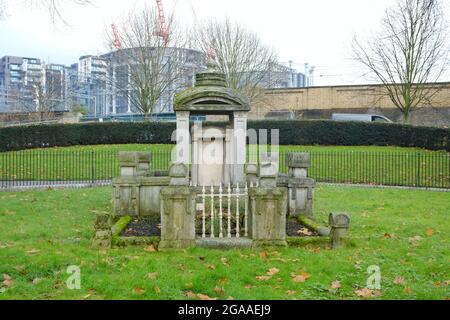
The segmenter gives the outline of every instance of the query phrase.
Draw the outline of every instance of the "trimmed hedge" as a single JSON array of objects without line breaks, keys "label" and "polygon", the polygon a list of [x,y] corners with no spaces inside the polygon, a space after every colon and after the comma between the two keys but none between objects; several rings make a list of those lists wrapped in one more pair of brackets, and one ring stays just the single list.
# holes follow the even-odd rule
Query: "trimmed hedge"
[{"label": "trimmed hedge", "polygon": [[[321,121],[256,121],[249,123],[249,129],[269,129],[280,129],[280,145],[331,145],[354,146],[369,145],[384,146],[417,147],[432,150],[443,150],[450,151],[450,129],[445,129],[429,127],[418,127],[393,124]],[[44,125],[0,128],[0,151],[8,151],[48,147],[58,147],[82,145],[117,144],[171,144],[172,133],[175,129],[175,123],[130,123],[121,122],[117,123],[97,123],[62,125]],[[217,123],[214,125],[224,125]]]}]

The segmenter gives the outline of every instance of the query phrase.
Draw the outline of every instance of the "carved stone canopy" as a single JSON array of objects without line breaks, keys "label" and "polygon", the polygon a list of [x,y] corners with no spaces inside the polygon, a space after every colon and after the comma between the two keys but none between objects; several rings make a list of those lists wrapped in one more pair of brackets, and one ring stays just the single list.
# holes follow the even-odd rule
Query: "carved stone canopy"
[{"label": "carved stone canopy", "polygon": [[194,114],[230,114],[234,112],[250,112],[250,104],[248,98],[235,90],[228,87],[226,81],[225,75],[218,70],[214,62],[210,61],[208,64],[208,69],[196,74],[196,83],[194,87],[185,90],[174,96],[174,112],[184,111],[188,111]]}]

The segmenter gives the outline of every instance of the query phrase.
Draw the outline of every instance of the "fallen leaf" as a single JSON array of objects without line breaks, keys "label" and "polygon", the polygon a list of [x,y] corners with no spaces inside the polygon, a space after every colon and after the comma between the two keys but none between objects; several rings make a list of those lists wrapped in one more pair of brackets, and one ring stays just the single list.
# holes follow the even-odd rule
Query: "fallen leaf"
[{"label": "fallen leaf", "polygon": [[246,289],[249,290],[255,287],[252,285],[247,285],[243,287]]},{"label": "fallen leaf", "polygon": [[222,264],[225,266],[229,266],[228,259],[223,257],[221,259]]},{"label": "fallen leaf", "polygon": [[297,292],[295,291],[289,290],[285,293],[289,296],[292,296],[297,294]]},{"label": "fallen leaf", "polygon": [[186,294],[187,297],[191,299],[196,298],[197,298],[197,295],[192,292],[193,291],[188,291]]},{"label": "fallen leaf", "polygon": [[449,286],[450,286],[450,280],[448,280],[444,282],[444,285]]},{"label": "fallen leaf", "polygon": [[198,258],[202,261],[205,261],[206,259],[206,258],[202,256]]},{"label": "fallen leaf", "polygon": [[341,289],[342,287],[341,282],[336,280],[337,281],[333,281],[331,285],[331,288],[335,290]]},{"label": "fallen leaf", "polygon": [[280,271],[279,269],[275,268],[271,268],[267,273],[267,275],[272,276],[273,276],[279,273]]},{"label": "fallen leaf", "polygon": [[269,276],[258,276],[257,275],[256,280],[261,281],[267,281],[271,279],[273,277]]},{"label": "fallen leaf", "polygon": [[205,267],[207,267],[207,269],[214,270],[216,269],[216,266],[213,264],[209,264]]},{"label": "fallen leaf", "polygon": [[160,294],[161,293],[161,289],[159,287],[155,287],[154,289],[155,293]]},{"label": "fallen leaf", "polygon": [[83,296],[83,300],[86,300],[90,298],[91,296],[91,294],[86,294],[88,295]]},{"label": "fallen leaf", "polygon": [[7,288],[9,288],[12,284],[13,280],[12,279],[9,275],[5,274],[3,274],[3,277],[4,281],[2,283],[3,286]]},{"label": "fallen leaf", "polygon": [[231,296],[230,296],[226,299],[230,301],[235,300],[235,298]]},{"label": "fallen leaf", "polygon": [[38,254],[40,251],[41,250],[33,249],[29,251],[27,251],[27,254],[32,255]]},{"label": "fallen leaf", "polygon": [[384,238],[387,239],[391,239],[392,237],[392,235],[388,233],[385,233]]},{"label": "fallen leaf", "polygon": [[429,228],[426,232],[427,236],[431,236],[430,237],[434,235],[435,233],[435,231],[433,229]]},{"label": "fallen leaf", "polygon": [[218,282],[219,285],[223,285],[227,284],[229,280],[226,278],[221,278]]},{"label": "fallen leaf", "polygon": [[34,280],[33,278],[32,284],[35,285],[39,284],[42,280],[43,279],[36,278]]},{"label": "fallen leaf", "polygon": [[266,259],[268,258],[268,253],[265,251],[261,252],[259,253],[261,254],[259,254],[261,258]]},{"label": "fallen leaf", "polygon": [[307,273],[302,271],[300,274],[301,275],[291,274],[291,276],[293,281],[298,283],[302,283],[309,279],[310,277],[311,276]]},{"label": "fallen leaf", "polygon": [[140,295],[145,292],[143,289],[139,287],[135,287],[134,289],[134,293],[138,295]]},{"label": "fallen leaf", "polygon": [[358,297],[360,297],[369,299],[370,298],[374,295],[374,291],[370,289],[366,288],[362,288],[364,289],[356,290],[355,293]]},{"label": "fallen leaf", "polygon": [[149,252],[157,252],[157,249],[152,245],[148,246],[148,247],[144,249],[144,251]]},{"label": "fallen leaf", "polygon": [[406,281],[404,277],[396,277],[394,281],[394,284],[401,285],[405,285]]},{"label": "fallen leaf", "polygon": [[412,293],[412,289],[410,287],[406,287],[404,288],[404,292],[406,295],[410,295]]},{"label": "fallen leaf", "polygon": [[311,231],[306,228],[303,228],[299,230],[298,229],[297,234],[307,236],[311,236],[314,234]]},{"label": "fallen leaf", "polygon": [[316,248],[312,250],[313,253],[317,253],[317,254],[321,252],[321,248],[319,247]]},{"label": "fallen leaf", "polygon": [[201,300],[208,301],[217,300],[217,298],[213,298],[203,294],[197,294],[197,298],[199,298]]},{"label": "fallen leaf", "polygon": [[225,292],[224,288],[222,287],[216,287],[212,290],[219,295],[223,295]]},{"label": "fallen leaf", "polygon": [[155,273],[150,273],[146,275],[146,277],[147,279],[156,280],[158,277],[159,276],[157,272],[153,272]]},{"label": "fallen leaf", "polygon": [[420,242],[422,239],[422,237],[420,236],[417,236],[409,238],[409,242],[412,243]]}]

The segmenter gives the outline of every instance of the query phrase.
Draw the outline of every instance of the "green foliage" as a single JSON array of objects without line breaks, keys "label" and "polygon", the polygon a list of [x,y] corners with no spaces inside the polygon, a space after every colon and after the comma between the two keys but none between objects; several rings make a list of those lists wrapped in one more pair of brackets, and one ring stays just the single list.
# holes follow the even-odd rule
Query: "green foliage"
[{"label": "green foliage", "polygon": [[[249,129],[269,129],[280,129],[280,145],[323,145],[346,146],[359,146],[363,145],[386,146],[415,147],[433,150],[445,150],[450,151],[450,129],[423,127],[406,126],[394,124],[322,121],[257,121],[249,123]],[[176,127],[174,123],[165,123],[145,122],[143,123],[98,123],[63,125],[46,125],[4,128],[0,128],[0,151],[7,151],[47,147],[86,145],[113,144],[168,144],[173,143],[172,136]],[[223,123],[208,123],[215,125],[223,125]]]}]

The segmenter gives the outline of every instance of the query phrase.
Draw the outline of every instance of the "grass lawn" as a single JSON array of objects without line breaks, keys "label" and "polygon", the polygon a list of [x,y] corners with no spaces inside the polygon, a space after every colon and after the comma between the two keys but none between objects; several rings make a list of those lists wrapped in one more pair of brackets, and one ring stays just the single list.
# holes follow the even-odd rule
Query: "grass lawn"
[{"label": "grass lawn", "polygon": [[[280,146],[280,171],[287,173],[285,162],[286,153],[292,151],[304,151],[312,153],[312,165],[308,174],[318,182],[375,184],[405,186],[413,186],[443,188],[450,188],[450,154],[442,151],[436,152],[412,148],[384,147],[349,147],[305,146]],[[0,180],[36,181],[78,181],[107,180],[119,175],[119,171],[117,155],[118,151],[153,151],[153,157],[152,170],[167,170],[171,159],[171,151],[174,145],[101,145],[99,146],[90,146],[29,150],[17,152],[0,153]]]},{"label": "grass lawn", "polygon": [[[449,283],[450,277],[449,267],[450,257],[449,233],[450,194],[421,191],[322,187],[316,192],[316,211],[319,219],[325,221],[329,212],[347,211],[351,214],[353,246],[339,251],[315,248],[274,248],[224,251],[200,249],[162,252],[146,252],[142,246],[98,252],[90,247],[95,211],[111,211],[111,188],[39,191],[15,193],[0,193],[0,299],[184,299],[195,294],[202,294],[221,299],[232,297],[236,299],[359,299],[355,291],[366,286],[368,266],[377,265],[381,268],[382,278],[381,295],[372,299],[450,299]],[[70,264],[81,267],[81,290],[67,290],[67,268]],[[304,283],[293,282],[291,274],[307,273],[310,277]],[[273,267],[280,271],[265,281],[257,280],[257,276],[264,276]],[[341,289],[330,290],[333,281],[340,281]]]}]

